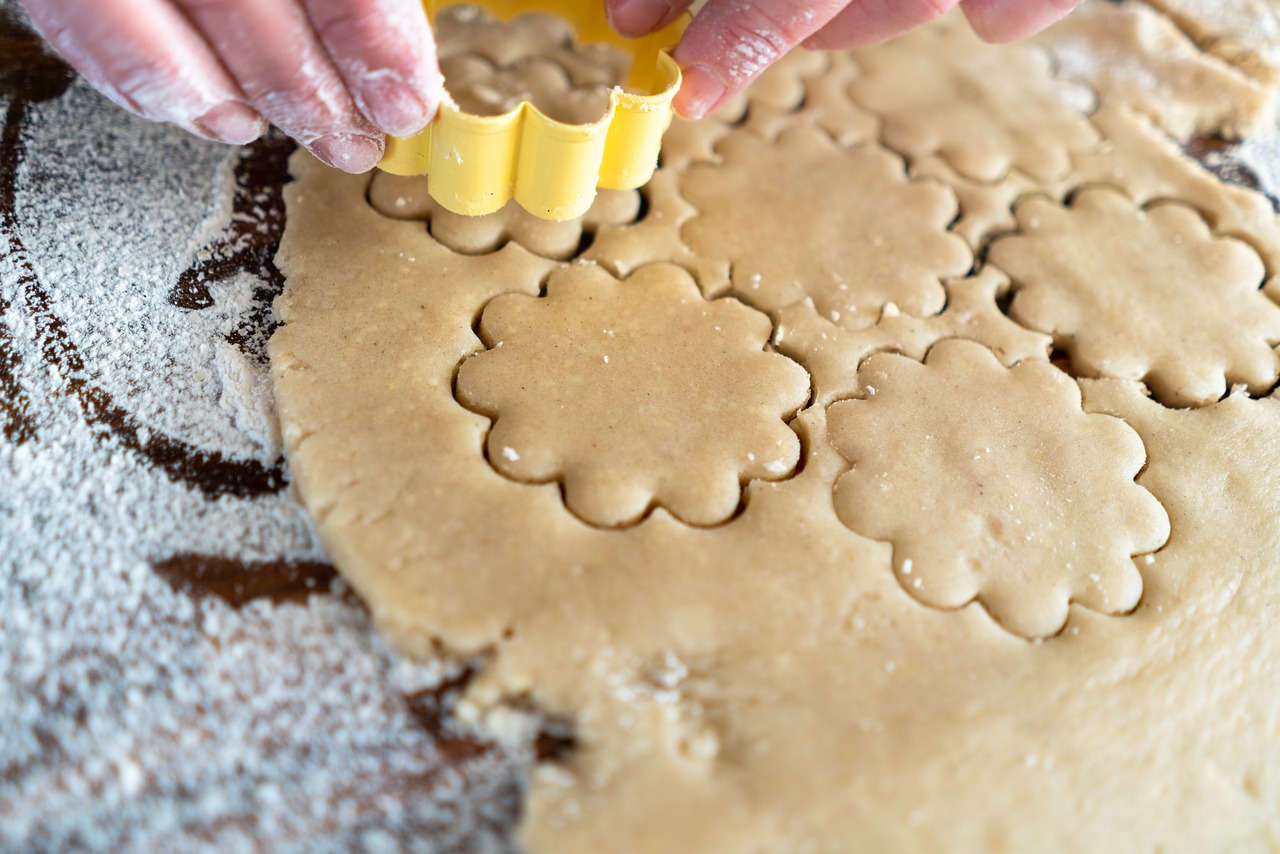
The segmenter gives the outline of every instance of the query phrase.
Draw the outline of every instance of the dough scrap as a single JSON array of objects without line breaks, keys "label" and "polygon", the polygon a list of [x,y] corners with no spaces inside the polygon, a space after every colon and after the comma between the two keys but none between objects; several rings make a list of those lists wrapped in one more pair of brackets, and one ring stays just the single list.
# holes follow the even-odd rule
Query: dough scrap
[{"label": "dough scrap", "polygon": [[590,524],[611,528],[636,524],[658,505],[689,524],[723,524],[737,511],[747,480],[780,480],[793,473],[800,456],[799,440],[786,423],[809,398],[809,378],[802,368],[783,356],[762,351],[772,331],[768,318],[732,299],[704,301],[690,274],[672,265],[645,266],[621,282],[595,264],[578,264],[553,272],[544,297],[500,296],[485,307],[478,330],[488,349],[463,362],[456,383],[457,398],[468,408],[494,420],[487,441],[488,460],[504,475],[522,483],[562,482],[566,507]]},{"label": "dough scrap", "polygon": [[512,240],[535,254],[554,259],[567,259],[578,251],[585,235],[593,235],[605,225],[631,223],[640,212],[640,197],[637,191],[598,190],[591,206],[582,217],[564,221],[551,221],[530,214],[513,200],[494,213],[481,216],[467,216],[453,213],[444,208],[428,194],[428,176],[399,176],[377,171],[370,186],[369,203],[381,214],[395,219],[425,221],[433,237],[456,252],[471,255],[493,252]]},{"label": "dough scrap", "polygon": [[[1026,638],[1051,637],[1065,626],[1071,601],[1112,616],[1132,611],[1142,595],[1142,579],[1131,557],[1158,549],[1169,537],[1168,519],[1156,499],[1132,482],[1146,458],[1139,437],[1120,420],[1083,413],[1077,384],[1047,362],[1032,360],[1005,369],[981,344],[949,339],[933,346],[923,363],[895,354],[875,355],[857,371],[866,399],[837,402],[827,412],[831,441],[852,467],[834,486],[836,513],[853,531],[894,545],[894,570],[905,591],[926,605],[953,610],[977,600],[1003,627]],[[953,404],[942,408],[935,402],[950,398]]]},{"label": "dough scrap", "polygon": [[1169,17],[1203,50],[1241,68],[1245,72],[1269,84],[1273,84],[1280,80],[1280,6],[1273,0],[1150,0],[1143,1]]},{"label": "dough scrap", "polygon": [[1146,381],[1158,399],[1175,406],[1205,405],[1221,398],[1232,384],[1243,383],[1256,393],[1266,392],[1280,375],[1280,363],[1273,349],[1280,340],[1280,308],[1260,292],[1266,272],[1256,253],[1242,242],[1212,236],[1207,225],[1193,210],[1174,202],[1141,209],[1119,191],[1086,187],[1067,208],[1042,198],[1029,198],[1016,209],[1020,232],[993,243],[989,261],[1010,276],[1016,286],[1010,316],[1027,327],[1053,335],[1057,344],[1069,353],[1074,367],[1085,375]]},{"label": "dough scrap", "polygon": [[606,44],[576,44],[573,27],[562,17],[543,13],[526,13],[506,22],[499,21],[480,5],[458,4],[441,9],[433,27],[439,59],[445,60],[455,56],[468,54],[485,58],[500,69],[531,58],[552,60],[567,72],[574,86],[583,87],[599,85],[609,87],[622,84],[629,72],[631,57],[626,51]]},{"label": "dough scrap", "polygon": [[1025,194],[1053,192],[1058,188],[1049,189],[1017,172],[1012,172],[996,183],[976,181],[959,174],[940,158],[929,156],[911,163],[910,174],[913,178],[935,180],[951,188],[957,197],[960,215],[951,225],[951,230],[964,238],[976,253],[981,251],[993,236],[1016,227],[1013,209],[1016,201]]},{"label": "dough scrap", "polygon": [[816,405],[827,405],[839,397],[862,396],[866,393],[859,382],[858,366],[873,353],[895,352],[920,361],[934,344],[947,338],[963,338],[981,343],[992,351],[1003,365],[1010,366],[1028,359],[1047,360],[1052,338],[1015,324],[1000,309],[996,300],[1008,293],[1009,279],[990,266],[974,277],[946,283],[947,305],[941,314],[925,319],[911,317],[887,306],[876,325],[864,330],[847,330],[822,317],[809,301],[789,306],[778,313],[774,343],[778,350],[804,365],[812,376]]},{"label": "dough scrap", "polygon": [[511,112],[525,102],[531,103],[551,119],[568,124],[587,124],[600,120],[608,110],[610,103],[610,87],[602,85],[575,86],[564,68],[555,62],[542,58],[528,58],[500,68],[481,56],[463,54],[444,58],[440,62],[447,92],[462,112],[482,116],[496,116]]},{"label": "dough scrap", "polygon": [[1168,18],[1139,2],[1088,2],[1035,39],[1052,52],[1061,72],[1090,84],[1099,94],[1101,105],[1129,109],[1150,117],[1165,130],[1184,140],[1196,134],[1225,134],[1237,138],[1275,121],[1270,88],[1220,59],[1202,53]]},{"label": "dough scrap", "polygon": [[[808,52],[800,51],[789,54],[765,72],[749,90],[716,114],[695,122],[676,119],[664,138],[662,161],[668,168],[683,168],[693,162],[720,162],[715,146],[737,128],[744,128],[772,141],[787,128],[808,124],[821,128],[843,146],[876,140],[879,124],[875,116],[856,105],[847,95],[848,84],[858,72],[856,65],[844,55],[830,57],[830,67],[820,74],[809,65]],[[800,69],[794,70],[789,58],[798,55],[807,59]],[[764,97],[755,94],[761,82],[772,82]],[[787,73],[782,82],[775,81],[774,74]]]},{"label": "dough scrap", "polygon": [[931,316],[942,309],[945,297],[942,280],[967,274],[973,257],[963,240],[945,230],[957,211],[955,198],[948,188],[934,182],[910,181],[899,158],[872,144],[844,150],[818,128],[803,125],[789,129],[772,144],[749,132],[736,133],[721,142],[722,164],[695,164],[686,171],[682,192],[699,213],[683,225],[683,240],[696,255],[722,263],[716,281],[706,283],[713,293],[728,283],[736,296],[765,311],[774,311],[808,298],[833,322],[850,329],[870,327],[888,303],[913,316]]},{"label": "dough scrap", "polygon": [[[1095,147],[1099,137],[1085,115],[1091,109],[1092,95],[1074,84],[1052,78],[1048,54],[1033,46],[991,46],[979,41],[962,17],[953,13],[935,24],[889,42],[853,54],[862,71],[851,83],[850,91],[855,102],[883,118],[882,142],[910,160],[937,154],[964,176],[980,181],[997,182],[1014,168],[1042,182],[1060,179],[1069,171],[1071,153]],[[1073,104],[1090,106],[1083,111]]]},{"label": "dough scrap", "polygon": [[583,257],[600,264],[620,278],[646,264],[663,261],[677,263],[691,271],[700,282],[714,276],[714,264],[698,257],[685,246],[680,237],[681,226],[696,213],[678,192],[678,171],[662,166],[640,192],[647,202],[647,212],[632,223],[602,225],[596,235],[596,239]]}]

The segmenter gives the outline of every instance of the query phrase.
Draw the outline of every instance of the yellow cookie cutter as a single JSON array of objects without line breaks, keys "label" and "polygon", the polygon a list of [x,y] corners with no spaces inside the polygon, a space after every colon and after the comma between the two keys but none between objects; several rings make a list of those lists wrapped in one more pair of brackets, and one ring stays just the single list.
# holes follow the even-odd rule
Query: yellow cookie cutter
[{"label": "yellow cookie cutter", "polygon": [[[590,207],[597,189],[635,189],[647,182],[655,170],[662,137],[672,119],[672,100],[681,83],[680,69],[667,51],[677,43],[689,21],[686,15],[657,33],[636,40],[621,38],[609,27],[602,0],[485,0],[482,5],[503,22],[530,11],[561,15],[574,26],[580,43],[604,43],[624,49],[633,59],[626,89],[614,86],[606,114],[595,123],[575,125],[554,121],[527,101],[499,116],[479,116],[463,112],[446,96],[436,118],[423,133],[411,138],[390,137],[379,168],[397,175],[430,175],[428,192],[444,209],[472,217],[497,211],[513,198],[525,209],[540,218],[560,221],[580,216]],[[429,19],[457,0],[423,0]]]}]

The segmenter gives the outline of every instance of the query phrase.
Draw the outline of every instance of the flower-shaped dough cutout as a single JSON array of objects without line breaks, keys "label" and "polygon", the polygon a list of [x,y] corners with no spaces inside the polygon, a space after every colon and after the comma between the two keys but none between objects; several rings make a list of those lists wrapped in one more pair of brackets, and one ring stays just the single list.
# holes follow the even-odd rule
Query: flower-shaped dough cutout
[{"label": "flower-shaped dough cutout", "polygon": [[368,202],[382,215],[396,219],[426,221],[432,237],[460,254],[476,255],[495,251],[510,240],[541,256],[556,259],[569,258],[582,248],[584,235],[593,235],[603,225],[620,225],[633,222],[640,211],[640,194],[634,190],[598,190],[592,205],[582,217],[564,221],[546,220],[529,213],[513,200],[497,211],[481,216],[466,216],[448,211],[430,196],[427,176],[398,176],[383,172],[376,172],[370,185]]},{"label": "flower-shaped dough cutout", "polygon": [[1173,406],[1201,406],[1220,399],[1231,384],[1244,384],[1257,394],[1269,389],[1280,374],[1280,363],[1273,349],[1280,340],[1280,308],[1260,292],[1266,272],[1258,254],[1243,242],[1214,236],[1198,214],[1181,204],[1165,203],[1142,210],[1123,194],[1106,188],[1086,188],[1068,208],[1042,198],[1031,198],[1017,207],[1018,233],[993,243],[989,260],[1012,278],[1016,292],[1009,312],[1017,322],[1053,336],[1057,345],[1069,353],[1074,369],[1083,375],[1145,381],[1159,400]]},{"label": "flower-shaped dough cutout", "polygon": [[[719,260],[736,296],[764,310],[773,311],[809,298],[823,315],[844,328],[857,329],[873,325],[888,303],[917,318],[937,314],[946,302],[942,280],[967,274],[973,257],[964,240],[946,230],[958,207],[952,190],[936,182],[909,180],[901,159],[874,144],[845,149],[816,127],[800,126],[783,133],[773,144],[750,132],[735,132],[720,143],[721,163],[691,165],[682,184],[685,197],[700,212],[683,226],[683,240],[697,256]],[[705,283],[713,293],[721,282]]]},{"label": "flower-shaped dough cutout", "polygon": [[998,46],[981,43],[961,16],[951,15],[934,25],[920,29],[885,44],[854,54],[863,73],[853,80],[850,91],[856,102],[883,117],[883,143],[913,160],[938,153],[964,176],[983,181],[998,181],[1014,167],[1040,181],[1054,181],[1069,171],[1072,153],[1094,147],[1100,139],[1085,115],[1093,106],[1092,93],[1081,86],[1052,78],[1049,56],[1043,49],[1025,46]]},{"label": "flower-shaped dough cutout", "polygon": [[1084,413],[1078,384],[1047,362],[1027,361],[1006,369],[986,347],[954,338],[935,345],[923,363],[891,353],[872,356],[858,371],[868,397],[836,403],[828,411],[830,441],[853,467],[836,482],[834,497],[837,515],[853,532],[892,544],[895,574],[905,590],[924,605],[953,610],[976,600],[1008,631],[1027,638],[1051,637],[1065,626],[1070,602],[1110,615],[1129,613],[1139,602],[1144,584],[1132,556],[1157,550],[1169,537],[1169,518],[1156,498],[1133,481],[1146,460],[1140,436],[1116,417]]},{"label": "flower-shaped dough cutout", "polygon": [[669,263],[646,266],[620,281],[595,264],[579,264],[557,270],[549,279],[545,296],[505,295],[492,300],[482,313],[479,332],[488,349],[464,361],[457,376],[456,396],[463,405],[494,420],[487,441],[488,459],[501,474],[525,483],[561,482],[566,506],[585,522],[602,527],[626,526],[641,520],[656,505],[688,524],[708,527],[731,519],[739,507],[746,480],[782,480],[793,473],[800,457],[800,440],[786,422],[809,398],[809,375],[793,361],[764,349],[773,329],[767,317],[731,298],[706,301],[688,272]]}]

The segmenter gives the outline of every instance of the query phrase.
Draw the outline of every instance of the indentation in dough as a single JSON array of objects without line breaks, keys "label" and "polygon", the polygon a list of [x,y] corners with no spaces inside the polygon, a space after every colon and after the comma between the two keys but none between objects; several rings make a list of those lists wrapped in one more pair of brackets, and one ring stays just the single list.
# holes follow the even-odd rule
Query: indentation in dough
[{"label": "indentation in dough", "polygon": [[863,72],[852,81],[850,91],[855,101],[883,118],[882,141],[911,160],[938,153],[965,177],[986,181],[998,181],[1014,168],[1042,182],[1062,178],[1070,169],[1070,153],[1094,147],[1099,137],[1085,116],[1093,107],[1093,95],[1081,86],[1052,78],[1048,53],[1035,47],[986,45],[977,38],[961,16],[951,15],[934,25],[920,29],[892,41],[854,54]]},{"label": "indentation in dough", "polygon": [[1173,203],[1158,204],[1144,210],[1115,190],[1095,187],[1082,190],[1069,208],[1041,198],[1029,198],[1017,207],[1018,233],[993,243],[989,260],[1012,278],[1015,288],[1010,316],[1030,328],[1050,334],[1082,375],[1145,381],[1159,400],[1173,406],[1201,406],[1220,399],[1232,384],[1243,384],[1256,393],[1266,392],[1280,373],[1274,346],[1280,339],[1280,308],[1260,292],[1266,271],[1256,252],[1242,242],[1213,236],[1204,221],[1189,207]]},{"label": "indentation in dough", "polygon": [[604,527],[632,525],[658,505],[690,525],[714,525],[732,519],[742,500],[742,484],[751,479],[779,481],[796,471],[801,442],[786,422],[809,396],[809,376],[790,359],[763,350],[772,330],[768,318],[732,299],[705,301],[688,272],[669,264],[645,266],[621,282],[595,264],[578,264],[552,273],[544,296],[504,295],[487,304],[478,331],[488,349],[462,362],[455,394],[463,405],[494,420],[486,444],[489,462],[503,475],[524,483],[560,481],[567,507],[587,523]]},{"label": "indentation in dough", "polygon": [[731,134],[720,144],[721,164],[696,164],[688,169],[682,188],[686,198],[700,212],[683,226],[683,238],[694,254],[721,262],[718,279],[705,283],[713,293],[728,280],[736,297],[769,312],[809,298],[823,315],[844,328],[864,328],[873,324],[889,302],[913,317],[933,316],[944,307],[943,279],[966,275],[973,260],[965,241],[945,229],[958,210],[952,190],[935,182],[909,180],[901,159],[876,145],[862,145],[846,151],[816,127],[800,126],[784,132],[774,144],[746,131]]},{"label": "indentation in dough", "polygon": [[922,319],[902,314],[895,306],[887,305],[876,325],[864,330],[849,330],[836,326],[820,315],[809,300],[780,310],[774,340],[778,351],[798,361],[812,374],[815,403],[824,406],[838,397],[863,396],[868,392],[858,384],[857,369],[864,359],[877,352],[894,352],[921,360],[935,343],[945,338],[966,338],[990,347],[1002,364],[1011,365],[1026,359],[1045,359],[1050,350],[1050,337],[1020,327],[1001,312],[997,301],[1008,292],[1008,278],[990,267],[976,276],[946,284],[947,307],[940,315]]},{"label": "indentation in dough", "polygon": [[854,532],[893,544],[894,569],[904,590],[924,605],[953,610],[976,600],[1008,631],[1027,638],[1051,637],[1065,626],[1071,601],[1112,616],[1132,611],[1142,595],[1142,578],[1131,557],[1161,548],[1169,536],[1168,516],[1153,496],[1133,481],[1146,460],[1142,442],[1134,431],[1118,419],[1083,412],[1078,384],[1045,361],[1027,361],[1006,369],[988,349],[970,341],[950,340],[937,343],[923,363],[899,355],[881,354],[869,358],[858,372],[866,398],[835,403],[827,413],[831,442],[853,467],[836,482],[834,497],[837,515]]},{"label": "indentation in dough", "polygon": [[631,223],[640,211],[640,196],[635,190],[598,190],[592,205],[582,217],[559,222],[542,219],[526,211],[513,200],[496,212],[481,216],[467,216],[450,212],[437,203],[428,193],[428,176],[405,177],[377,171],[370,184],[369,203],[382,215],[397,219],[426,221],[432,237],[458,253],[474,255],[497,251],[510,240],[543,257],[565,259],[579,252],[601,226]]}]

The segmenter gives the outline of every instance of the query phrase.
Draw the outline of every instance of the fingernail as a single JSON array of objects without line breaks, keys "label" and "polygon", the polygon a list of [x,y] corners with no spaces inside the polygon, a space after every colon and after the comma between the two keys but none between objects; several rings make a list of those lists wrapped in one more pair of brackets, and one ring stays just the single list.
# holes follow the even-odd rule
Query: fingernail
[{"label": "fingernail", "polygon": [[675,109],[684,118],[693,120],[700,119],[717,106],[727,93],[727,88],[721,78],[708,66],[699,64],[683,69],[681,87],[674,100]]},{"label": "fingernail", "polygon": [[308,146],[309,150],[325,163],[346,172],[354,174],[367,172],[376,166],[382,155],[384,146],[381,140],[358,134],[335,134],[317,138]]},{"label": "fingernail", "polygon": [[639,37],[655,31],[671,13],[672,9],[668,3],[651,0],[618,0],[606,6],[610,23],[618,34],[627,37]]},{"label": "fingernail", "polygon": [[368,117],[379,129],[394,136],[405,137],[416,135],[423,130],[434,114],[434,109],[429,107],[399,76],[389,72],[376,73],[367,79],[361,91],[361,98],[368,113]]},{"label": "fingernail", "polygon": [[267,129],[266,121],[253,108],[238,102],[230,101],[222,104],[208,111],[193,122],[196,127],[213,139],[233,144],[246,144],[259,138]]}]

